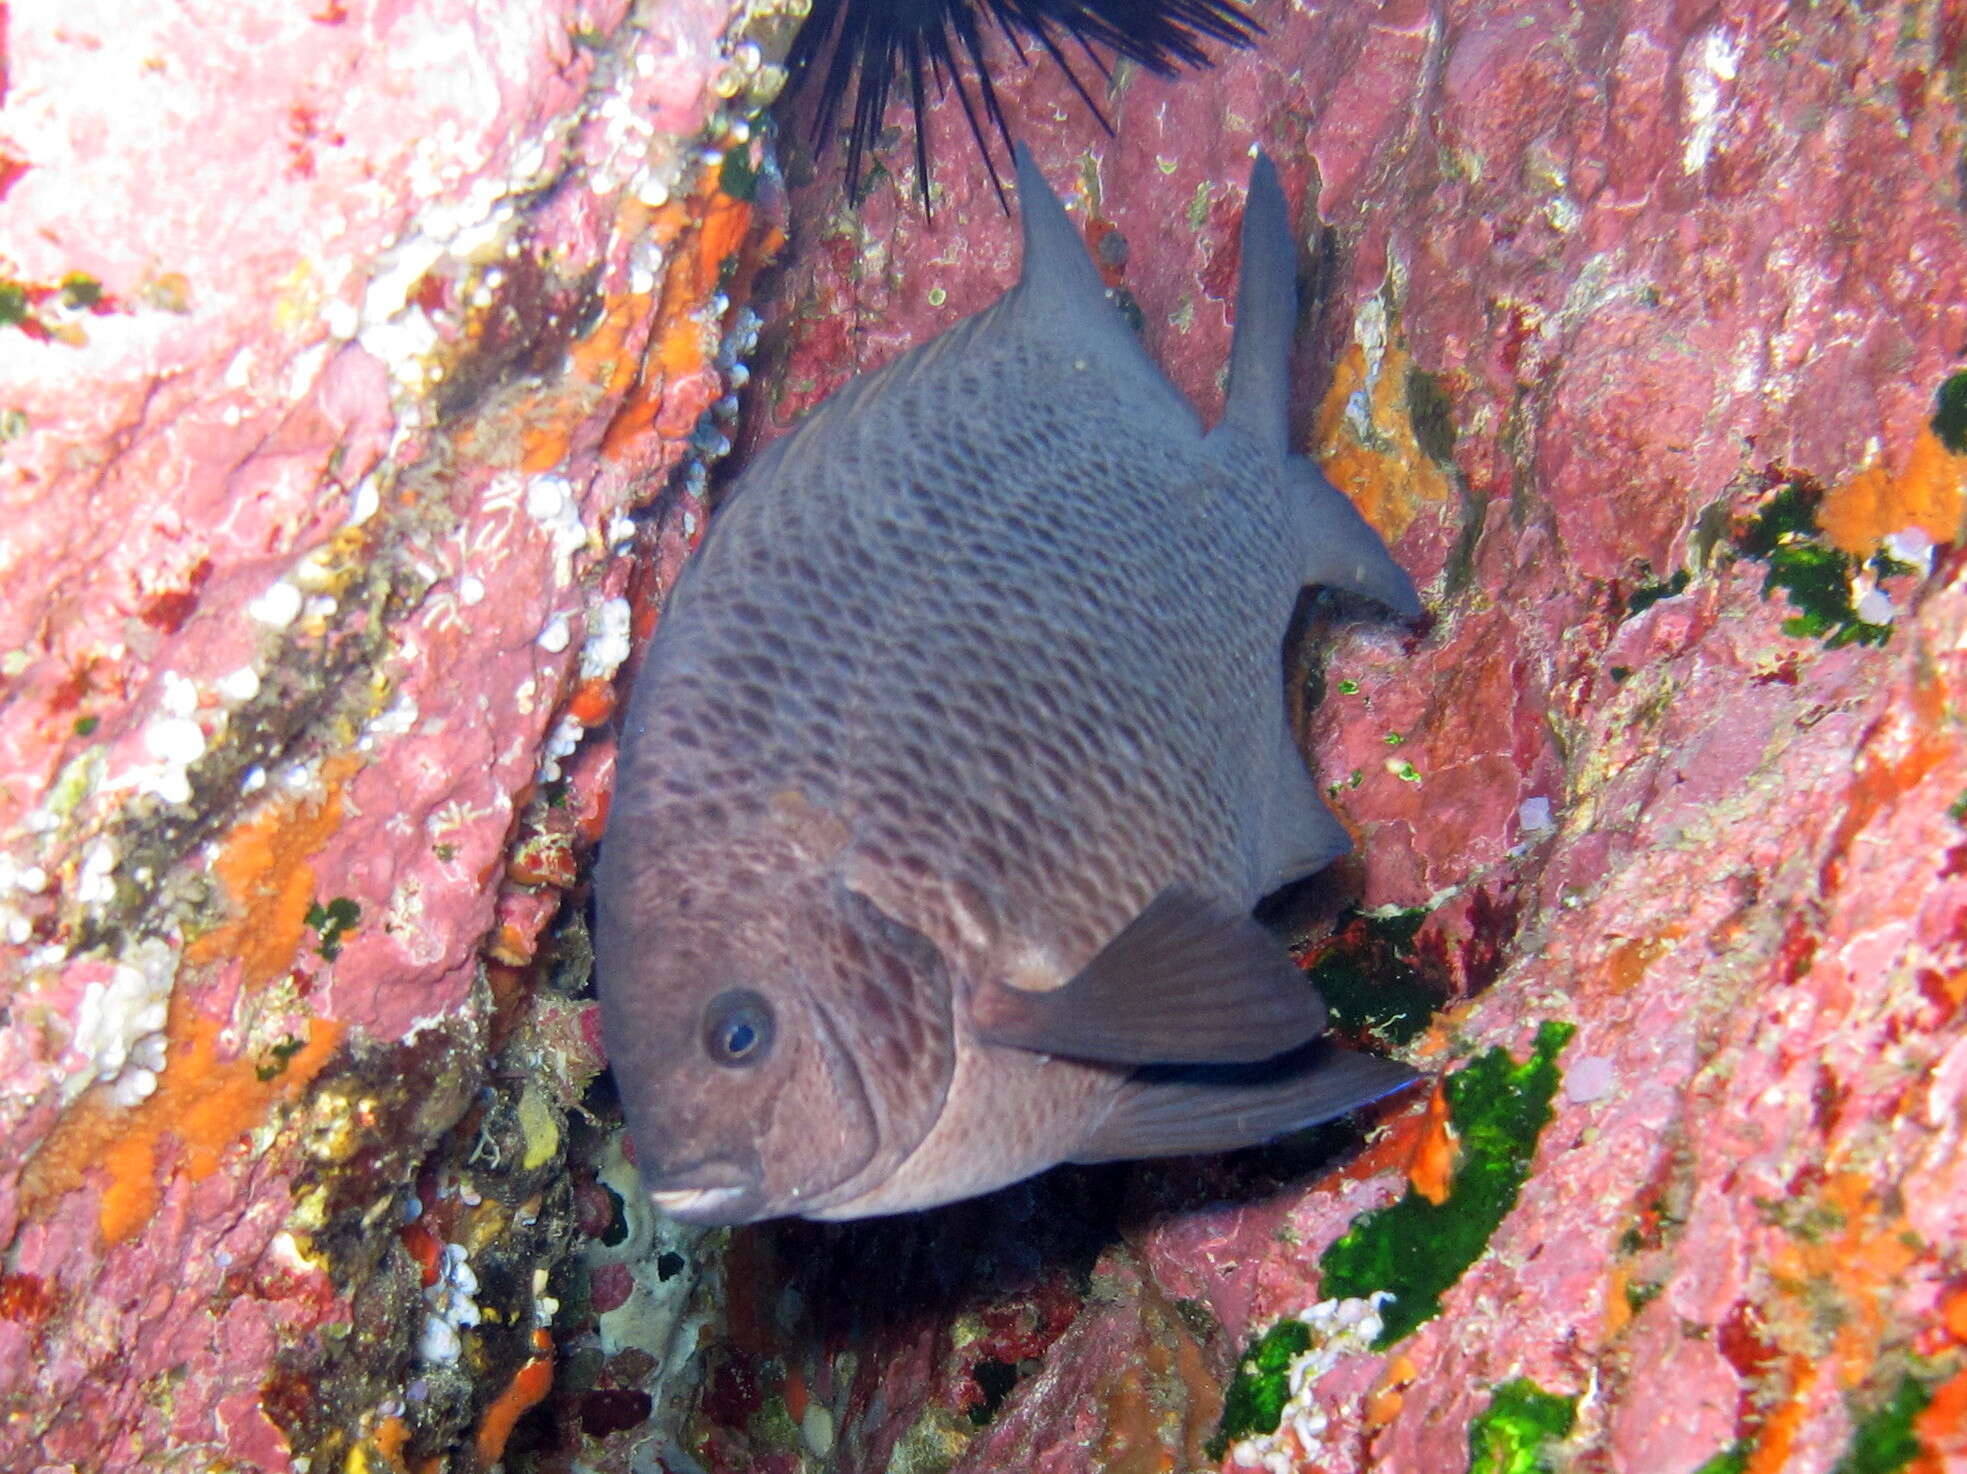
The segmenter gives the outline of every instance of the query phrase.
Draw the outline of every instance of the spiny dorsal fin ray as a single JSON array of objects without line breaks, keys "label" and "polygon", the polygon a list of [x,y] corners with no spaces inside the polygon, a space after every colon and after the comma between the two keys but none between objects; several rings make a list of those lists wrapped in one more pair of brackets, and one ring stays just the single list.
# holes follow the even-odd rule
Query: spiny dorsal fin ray
[{"label": "spiny dorsal fin ray", "polygon": [[1104,285],[1081,235],[1025,145],[1021,141],[1014,146],[1023,254],[1017,291],[1021,297],[1054,311],[1083,312],[1088,304],[1098,304],[1102,313],[1125,331],[1118,314],[1104,298]]},{"label": "spiny dorsal fin ray", "polygon": [[1015,146],[1023,250],[1019,283],[992,312],[1003,314],[1002,328],[1032,335],[1069,350],[1078,368],[1098,368],[1112,393],[1133,395],[1136,405],[1149,405],[1184,424],[1195,424],[1194,408],[1168,381],[1109,296],[1080,231],[1022,141]]}]

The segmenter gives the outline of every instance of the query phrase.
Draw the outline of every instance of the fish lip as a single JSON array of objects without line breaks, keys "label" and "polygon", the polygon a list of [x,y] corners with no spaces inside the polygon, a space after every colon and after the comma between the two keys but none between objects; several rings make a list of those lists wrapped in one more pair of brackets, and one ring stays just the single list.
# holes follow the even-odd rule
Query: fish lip
[{"label": "fish lip", "polygon": [[648,1195],[652,1203],[667,1216],[685,1221],[712,1224],[743,1222],[746,1218],[728,1216],[728,1210],[736,1206],[739,1200],[756,1196],[754,1191],[742,1186],[714,1187],[652,1190]]},{"label": "fish lip", "polygon": [[667,1173],[647,1186],[647,1198],[662,1213],[678,1220],[709,1225],[731,1225],[749,1222],[761,1216],[763,1193],[757,1174],[731,1161],[715,1160],[673,1173]]}]

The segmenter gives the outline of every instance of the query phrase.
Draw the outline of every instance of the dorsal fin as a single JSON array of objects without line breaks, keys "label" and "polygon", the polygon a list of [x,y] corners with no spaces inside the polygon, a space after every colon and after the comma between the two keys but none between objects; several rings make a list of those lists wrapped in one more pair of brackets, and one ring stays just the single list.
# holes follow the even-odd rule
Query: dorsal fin
[{"label": "dorsal fin", "polygon": [[1018,291],[1043,311],[1082,312],[1095,303],[1103,315],[1117,319],[1118,315],[1104,299],[1104,285],[1081,235],[1022,141],[1014,149],[1023,250]]},{"label": "dorsal fin", "polygon": [[1079,230],[1021,142],[1015,148],[1023,249],[1020,280],[996,308],[977,319],[992,325],[979,331],[1016,330],[1066,352],[1077,368],[1097,367],[1109,399],[1124,398],[1142,410],[1200,431],[1192,406],[1166,379],[1109,295]]},{"label": "dorsal fin", "polygon": [[1296,318],[1296,250],[1287,219],[1286,205],[1274,166],[1266,154],[1259,150],[1252,163],[1241,233],[1241,267],[1223,425],[1240,431],[1268,453],[1282,456],[1288,448],[1289,354]]}]

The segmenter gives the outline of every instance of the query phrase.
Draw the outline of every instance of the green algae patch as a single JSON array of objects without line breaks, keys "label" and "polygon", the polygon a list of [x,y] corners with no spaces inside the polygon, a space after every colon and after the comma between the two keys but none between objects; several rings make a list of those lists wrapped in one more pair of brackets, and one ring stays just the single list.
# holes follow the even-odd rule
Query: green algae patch
[{"label": "green algae patch", "polygon": [[1496,1387],[1489,1407],[1472,1421],[1469,1428],[1470,1474],[1553,1474],[1554,1465],[1544,1457],[1548,1446],[1569,1436],[1575,1426],[1577,1400],[1547,1393],[1527,1379],[1520,1378]]},{"label": "green algae patch", "polygon": [[1428,913],[1417,908],[1378,916],[1355,912],[1341,918],[1331,938],[1311,954],[1307,974],[1327,1004],[1333,1025],[1342,1031],[1368,1033],[1395,1045],[1407,1044],[1420,1034],[1448,996],[1446,981],[1433,982],[1424,971],[1415,947],[1415,936]]},{"label": "green algae patch", "polygon": [[743,202],[750,202],[755,198],[759,174],[752,166],[749,148],[738,146],[729,149],[724,155],[720,166],[719,187],[724,194]]},{"label": "green algae patch", "polygon": [[1693,1474],[1745,1474],[1752,1446],[1747,1440],[1741,1440],[1709,1458],[1695,1470]]},{"label": "green algae patch", "polygon": [[104,298],[103,289],[98,281],[80,272],[71,272],[61,280],[59,291],[63,305],[74,311],[92,310],[102,305]]},{"label": "green algae patch", "polygon": [[317,902],[311,905],[304,918],[304,923],[318,933],[317,951],[325,959],[331,961],[338,957],[345,935],[357,925],[360,915],[359,904],[346,897],[337,897],[324,906]]},{"label": "green algae patch", "polygon": [[1254,1340],[1245,1351],[1225,1392],[1222,1419],[1206,1450],[1211,1458],[1220,1461],[1231,1444],[1255,1435],[1275,1433],[1290,1395],[1289,1372],[1292,1361],[1310,1347],[1311,1328],[1301,1320],[1286,1318]]},{"label": "green algae patch", "polygon": [[1892,1474],[1907,1467],[1921,1452],[1921,1443],[1912,1425],[1931,1400],[1931,1392],[1911,1376],[1905,1376],[1886,1403],[1858,1420],[1850,1449],[1834,1469],[1833,1474]]},{"label": "green algae patch", "polygon": [[1952,375],[1942,383],[1937,393],[1931,427],[1944,446],[1953,454],[1967,454],[1967,370]]},{"label": "green algae patch", "polygon": [[1408,411],[1416,442],[1429,459],[1445,469],[1453,469],[1457,431],[1453,421],[1453,403],[1440,377],[1410,365],[1405,384]]},{"label": "green algae patch", "polygon": [[[1858,613],[1852,597],[1853,577],[1861,570],[1861,560],[1825,542],[1816,517],[1824,495],[1821,486],[1795,478],[1777,491],[1735,539],[1737,553],[1768,565],[1761,591],[1765,599],[1780,588],[1795,613],[1783,622],[1783,632],[1796,637],[1823,639],[1830,649],[1852,644],[1877,646],[1887,643],[1891,626],[1867,622]],[[1892,570],[1882,564],[1876,571],[1887,574]]]},{"label": "green algae patch", "polygon": [[1664,599],[1679,596],[1689,585],[1691,576],[1687,569],[1679,569],[1668,579],[1648,582],[1634,589],[1626,601],[1626,617],[1632,617]]},{"label": "green algae patch", "polygon": [[1460,1140],[1461,1160],[1446,1198],[1437,1205],[1411,1188],[1397,1204],[1362,1215],[1321,1258],[1321,1293],[1328,1297],[1365,1297],[1384,1291],[1394,1297],[1382,1312],[1384,1325],[1375,1347],[1385,1350],[1439,1312],[1441,1298],[1485,1250],[1492,1235],[1514,1206],[1526,1178],[1560,1078],[1555,1058],[1576,1030],[1570,1024],[1549,1020],[1540,1026],[1531,1056],[1519,1064],[1501,1047],[1489,1049],[1447,1079],[1443,1086],[1451,1122]]}]

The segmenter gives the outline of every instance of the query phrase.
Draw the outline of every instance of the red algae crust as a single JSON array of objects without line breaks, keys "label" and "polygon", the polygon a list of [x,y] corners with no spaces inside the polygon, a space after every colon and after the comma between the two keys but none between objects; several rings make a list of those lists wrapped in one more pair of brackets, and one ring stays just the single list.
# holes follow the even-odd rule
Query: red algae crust
[{"label": "red algae crust", "polygon": [[[653,1217],[592,1081],[600,1069],[574,886],[606,815],[614,680],[704,520],[704,463],[725,447],[755,268],[778,239],[778,195],[755,133],[783,16],[703,1],[245,4],[9,11],[0,97],[0,852],[0,1466],[91,1468],[557,1469],[1157,1471],[1203,1467],[1239,1354],[1265,1328],[1318,1306],[1327,1247],[1409,1192],[1451,1208],[1470,1157],[1437,1096],[1391,1105],[1336,1168],[1308,1153],[1065,1173],[916,1221],[739,1231],[722,1248]],[[1402,921],[1401,963],[1447,1004],[1409,1055],[1440,1073],[1571,1030],[1515,1206],[1411,1335],[1326,1342],[1257,1458],[1327,1472],[1461,1468],[1509,1407],[1548,1407],[1560,1468],[1830,1472],[1897,1417],[1915,1474],[1940,1474],[1967,1444],[1967,653],[1967,430],[1944,414],[1967,332],[1967,239],[1960,190],[1967,33],[1942,7],[1388,2],[1266,13],[1263,45],[1179,84],[1121,71],[1107,140],[1056,76],[1012,74],[1004,97],[1162,363],[1207,414],[1219,405],[1248,145],[1277,159],[1313,262],[1298,434],[1426,589],[1428,625],[1328,629],[1307,746],[1360,848],[1325,885],[1358,927]],[[796,249],[761,309],[780,327],[753,437],[770,436],[844,380],[990,302],[1015,271],[1015,240],[947,107],[934,116],[938,227],[921,220],[904,149],[855,215],[826,160],[793,195]]]}]

